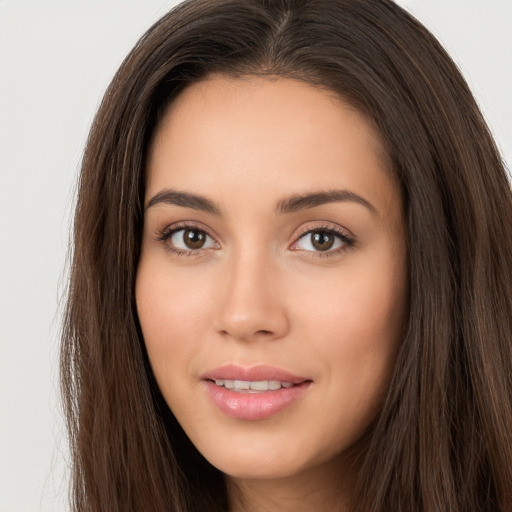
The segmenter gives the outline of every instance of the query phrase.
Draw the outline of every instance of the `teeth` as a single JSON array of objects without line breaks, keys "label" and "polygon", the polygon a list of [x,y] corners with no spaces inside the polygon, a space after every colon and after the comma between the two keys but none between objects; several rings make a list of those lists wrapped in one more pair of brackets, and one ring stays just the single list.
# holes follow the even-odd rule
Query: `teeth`
[{"label": "teeth", "polygon": [[214,383],[218,386],[222,386],[228,389],[239,392],[259,392],[271,390],[277,390],[281,388],[289,388],[293,386],[293,383],[289,382],[283,382],[274,380],[268,381],[250,381],[238,380],[216,379]]},{"label": "teeth", "polygon": [[249,381],[235,380],[234,383],[234,389],[237,390],[246,390],[250,389],[250,383]]},{"label": "teeth", "polygon": [[271,390],[276,390],[281,388],[281,383],[278,381],[268,381],[268,388]]}]

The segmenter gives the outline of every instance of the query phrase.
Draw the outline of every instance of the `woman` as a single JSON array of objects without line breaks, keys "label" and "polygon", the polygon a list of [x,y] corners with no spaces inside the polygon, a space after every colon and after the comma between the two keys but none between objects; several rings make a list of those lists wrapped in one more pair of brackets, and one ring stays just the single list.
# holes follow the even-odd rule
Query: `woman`
[{"label": "woman", "polygon": [[109,88],[95,120],[84,157],[75,222],[75,244],[62,357],[63,382],[74,464],[74,506],[76,510],[193,510],[508,511],[512,506],[512,343],[512,197],[503,163],[467,86],[443,49],[421,25],[390,1],[192,0],[178,6],[149,30],[126,59]]}]

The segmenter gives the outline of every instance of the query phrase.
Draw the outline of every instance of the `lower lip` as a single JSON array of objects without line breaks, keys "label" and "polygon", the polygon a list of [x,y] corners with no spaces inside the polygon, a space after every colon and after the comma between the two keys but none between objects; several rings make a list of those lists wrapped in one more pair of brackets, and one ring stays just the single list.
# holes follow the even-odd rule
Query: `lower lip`
[{"label": "lower lip", "polygon": [[237,419],[250,420],[259,420],[268,418],[283,410],[298,400],[304,395],[311,385],[310,381],[304,382],[293,386],[289,388],[281,388],[278,390],[253,393],[236,392],[217,385],[211,381],[205,381],[207,393],[216,406],[224,413],[229,416]]}]

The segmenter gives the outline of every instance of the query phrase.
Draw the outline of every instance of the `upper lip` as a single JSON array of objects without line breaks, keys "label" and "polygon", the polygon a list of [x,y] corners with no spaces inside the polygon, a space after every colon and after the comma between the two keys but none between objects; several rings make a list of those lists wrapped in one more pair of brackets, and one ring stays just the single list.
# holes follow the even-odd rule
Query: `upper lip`
[{"label": "upper lip", "polygon": [[235,364],[226,364],[210,371],[202,376],[202,380],[210,380],[214,381],[220,379],[251,381],[271,381],[290,382],[294,384],[298,384],[312,379],[295,375],[283,369],[269,365],[257,365],[249,367]]}]

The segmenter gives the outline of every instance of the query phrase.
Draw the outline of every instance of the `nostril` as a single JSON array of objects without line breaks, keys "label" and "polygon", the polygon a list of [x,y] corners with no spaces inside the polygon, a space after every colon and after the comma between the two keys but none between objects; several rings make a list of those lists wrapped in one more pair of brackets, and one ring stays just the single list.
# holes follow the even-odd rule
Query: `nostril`
[{"label": "nostril", "polygon": [[245,303],[242,301],[235,301],[236,297],[232,294],[227,302],[222,304],[214,323],[214,330],[222,336],[228,338],[243,340],[259,339],[264,340],[268,340],[276,338],[282,338],[288,330],[288,318],[285,310],[281,304],[265,302],[253,303]]}]

